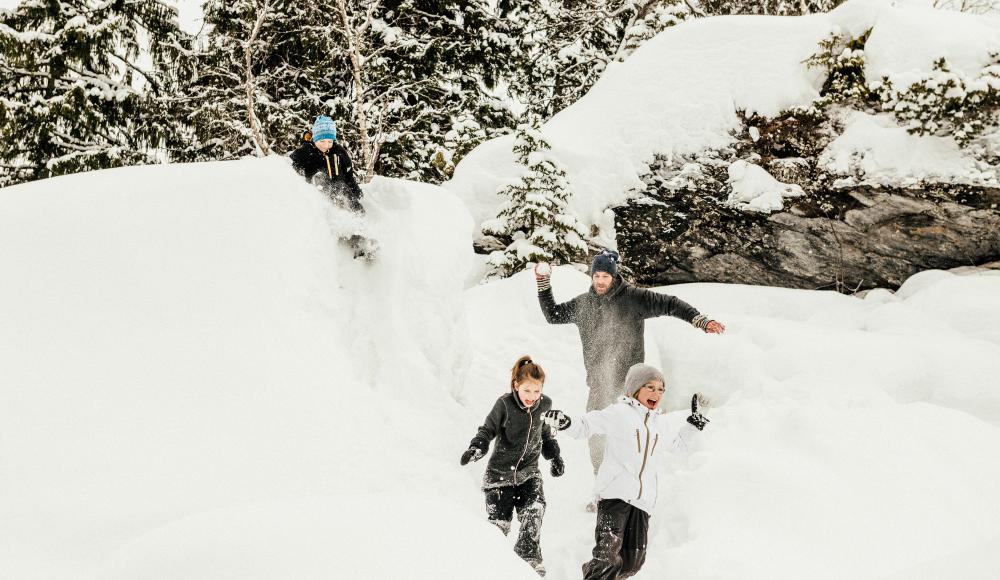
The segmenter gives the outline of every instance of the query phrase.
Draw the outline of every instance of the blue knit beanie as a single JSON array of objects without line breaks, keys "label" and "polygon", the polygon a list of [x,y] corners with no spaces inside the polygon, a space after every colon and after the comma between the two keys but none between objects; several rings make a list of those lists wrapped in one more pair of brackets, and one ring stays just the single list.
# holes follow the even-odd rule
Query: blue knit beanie
[{"label": "blue knit beanie", "polygon": [[336,123],[331,118],[321,115],[316,118],[312,127],[312,138],[313,142],[325,139],[330,139],[335,141],[337,137]]},{"label": "blue knit beanie", "polygon": [[619,252],[611,250],[604,250],[594,258],[590,270],[591,276],[597,272],[605,272],[614,277],[618,275],[618,265],[620,258]]}]

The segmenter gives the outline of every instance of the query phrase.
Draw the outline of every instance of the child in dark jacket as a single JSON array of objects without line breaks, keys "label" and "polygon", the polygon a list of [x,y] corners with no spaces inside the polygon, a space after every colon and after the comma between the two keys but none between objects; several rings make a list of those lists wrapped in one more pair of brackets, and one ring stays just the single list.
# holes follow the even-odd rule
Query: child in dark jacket
[{"label": "child in dark jacket", "polygon": [[486,498],[488,520],[500,528],[505,535],[509,533],[515,509],[520,523],[520,531],[514,550],[519,556],[526,561],[541,575],[545,575],[540,546],[540,529],[545,509],[545,501],[538,461],[540,454],[551,462],[550,472],[555,477],[561,476],[565,469],[553,431],[540,420],[543,413],[551,408],[551,400],[541,393],[545,377],[543,369],[528,356],[522,356],[512,367],[510,392],[500,397],[461,458],[462,465],[479,460],[487,453],[491,441],[497,440],[484,476],[483,488]]},{"label": "child in dark jacket", "polygon": [[328,117],[320,115],[316,119],[304,143],[290,155],[294,169],[308,181],[314,184],[327,194],[334,202],[358,213],[364,213],[361,205],[362,191],[356,180],[353,165],[347,151],[337,143],[336,123]]}]

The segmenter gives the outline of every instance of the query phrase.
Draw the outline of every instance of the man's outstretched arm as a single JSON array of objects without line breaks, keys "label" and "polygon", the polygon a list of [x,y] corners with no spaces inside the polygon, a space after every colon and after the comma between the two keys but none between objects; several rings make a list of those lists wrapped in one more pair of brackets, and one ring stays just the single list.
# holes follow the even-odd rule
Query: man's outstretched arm
[{"label": "man's outstretched arm", "polygon": [[540,307],[547,322],[551,324],[558,324],[575,323],[576,305],[577,299],[573,299],[568,302],[561,304],[557,304],[552,293],[549,273],[540,274],[538,266],[536,266],[535,273]]},{"label": "man's outstretched arm", "polygon": [[642,311],[644,318],[663,316],[672,316],[686,321],[708,333],[715,334],[722,334],[725,330],[725,326],[720,322],[713,320],[702,314],[693,306],[674,296],[658,293],[651,290],[633,287],[633,301]]}]

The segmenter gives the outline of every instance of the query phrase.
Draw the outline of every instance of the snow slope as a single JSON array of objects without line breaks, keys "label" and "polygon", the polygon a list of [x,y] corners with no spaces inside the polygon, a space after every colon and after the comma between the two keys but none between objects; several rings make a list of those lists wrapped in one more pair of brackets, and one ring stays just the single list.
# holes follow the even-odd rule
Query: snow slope
[{"label": "snow slope", "polygon": [[[945,57],[958,68],[972,72],[984,64],[992,51],[1000,50],[1000,31],[994,18],[918,7],[895,7],[883,0],[850,0],[832,12],[801,17],[732,16],[691,20],[666,30],[646,43],[623,63],[610,67],[588,94],[553,117],[541,128],[556,158],[565,164],[574,193],[569,206],[584,223],[601,227],[600,243],[614,247],[614,220],[607,208],[624,202],[629,189],[643,187],[640,179],[653,155],[683,154],[730,143],[734,131],[742,127],[737,111],[772,116],[790,108],[808,105],[819,96],[824,74],[802,62],[818,51],[818,43],[832,32],[857,36],[872,28],[866,48],[870,81],[885,75],[900,78],[930,69],[935,58]],[[459,162],[453,179],[444,185],[466,201],[478,225],[494,215],[498,206],[497,189],[521,171],[511,155],[512,136],[506,136],[483,143]],[[997,180],[995,173],[985,177],[955,147],[932,143],[920,148],[930,153],[946,149],[949,156],[916,176],[966,176],[971,170],[973,180]],[[879,177],[905,179],[915,165],[905,144],[882,146],[866,160],[868,170],[886,167]],[[877,131],[857,126],[852,132],[870,136]],[[849,135],[838,148],[843,149],[856,145]],[[854,148],[833,156],[850,155]]]},{"label": "snow slope", "polygon": [[[587,396],[576,329],[543,322],[529,274],[466,289],[473,221],[457,198],[441,188],[380,178],[366,188],[369,232],[381,242],[381,260],[370,266],[353,261],[336,236],[354,225],[293,174],[283,159],[119,169],[58,178],[0,190],[0,407],[0,576],[6,579],[77,578],[534,578],[485,516],[479,485],[485,461],[462,469],[457,459],[509,379],[509,367],[520,354],[531,353],[547,370],[546,393],[569,414],[581,413]],[[1000,533],[1000,275],[926,272],[908,281],[896,294],[872,291],[864,301],[832,293],[720,285],[685,285],[667,289],[728,324],[726,336],[707,336],[676,320],[653,320],[647,327],[647,361],[666,367],[669,409],[680,410],[694,390],[713,397],[712,421],[692,456],[671,458],[660,475],[661,501],[652,517],[649,560],[639,578],[735,579],[948,578],[948,566],[960,563],[973,579],[1000,568],[994,546]],[[548,505],[542,540],[550,579],[576,578],[592,547],[593,515],[584,511],[592,482],[585,444],[563,440],[568,474],[545,482]],[[587,287],[587,277],[565,266],[554,274],[555,295],[562,301]]]},{"label": "snow slope", "polygon": [[[531,570],[508,556],[491,530],[451,499],[476,497],[452,467],[448,432],[427,428],[461,412],[449,392],[460,380],[469,351],[459,311],[472,223],[459,201],[439,188],[383,179],[367,188],[372,235],[384,241],[379,263],[370,267],[354,261],[333,234],[351,225],[277,158],[254,161],[130,168],[45,180],[0,191],[0,344],[0,578],[236,578],[403,577],[428,552],[450,544],[457,553],[423,569],[428,576],[455,577],[468,567],[483,564],[497,577],[527,577]],[[427,536],[423,520],[439,517],[455,522]],[[388,559],[380,546],[356,538],[375,538],[394,547]],[[453,494],[441,495],[441,485],[456,488]]]}]

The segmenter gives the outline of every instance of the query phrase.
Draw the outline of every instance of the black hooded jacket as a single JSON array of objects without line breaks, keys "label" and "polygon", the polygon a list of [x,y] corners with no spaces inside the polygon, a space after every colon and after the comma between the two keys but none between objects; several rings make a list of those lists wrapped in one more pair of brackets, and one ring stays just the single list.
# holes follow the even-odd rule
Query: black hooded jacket
[{"label": "black hooded jacket", "polygon": [[676,297],[636,287],[626,283],[619,274],[605,296],[599,296],[593,288],[565,303],[556,304],[549,284],[540,285],[538,297],[541,309],[547,321],[552,324],[577,324],[581,340],[588,387],[617,389],[623,385],[628,369],[634,364],[644,362],[644,319],[668,315],[690,322],[699,314],[697,309]]},{"label": "black hooded jacket", "polygon": [[514,391],[500,397],[471,442],[469,447],[476,447],[486,453],[492,440],[496,442],[484,476],[483,489],[519,485],[532,478],[541,476],[538,466],[539,455],[543,454],[548,460],[560,453],[552,431],[541,420],[542,414],[552,407],[551,399],[543,394],[530,408],[525,407]]},{"label": "black hooded jacket", "polygon": [[351,209],[361,210],[360,200],[362,196],[362,192],[356,180],[352,162],[346,150],[335,141],[328,153],[323,153],[310,141],[306,141],[290,155],[294,169],[308,181],[312,183],[318,182],[322,189],[331,195],[342,194],[347,201]]}]

